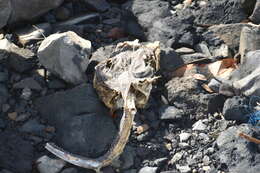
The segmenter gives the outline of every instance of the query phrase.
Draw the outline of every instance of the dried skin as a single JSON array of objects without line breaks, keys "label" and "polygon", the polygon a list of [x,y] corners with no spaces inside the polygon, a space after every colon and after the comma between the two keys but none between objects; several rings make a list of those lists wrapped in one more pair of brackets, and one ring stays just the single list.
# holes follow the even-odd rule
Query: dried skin
[{"label": "dried skin", "polygon": [[158,77],[155,77],[155,73],[159,68],[159,57],[160,53],[159,42],[149,43],[145,45],[140,44],[136,39],[136,41],[119,43],[113,56],[97,65],[94,80],[94,85],[100,97],[107,107],[109,107],[112,111],[118,109],[123,108],[124,112],[120,122],[120,127],[117,136],[111,145],[111,147],[105,155],[95,159],[88,158],[72,154],[61,149],[53,144],[47,144],[45,148],[60,158],[72,164],[85,168],[94,170],[100,173],[100,169],[105,166],[110,165],[112,161],[122,153],[130,135],[133,122],[136,111],[136,107],[140,108],[144,107],[148,100],[152,86],[152,82]]}]

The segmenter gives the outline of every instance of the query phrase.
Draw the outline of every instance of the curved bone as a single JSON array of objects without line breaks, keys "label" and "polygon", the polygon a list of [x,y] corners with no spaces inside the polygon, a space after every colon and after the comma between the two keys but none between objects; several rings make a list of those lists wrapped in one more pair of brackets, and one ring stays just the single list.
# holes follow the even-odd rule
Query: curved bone
[{"label": "curved bone", "polygon": [[134,94],[130,93],[130,87],[128,91],[128,92],[124,94],[124,99],[125,103],[124,112],[120,122],[120,126],[117,137],[115,139],[111,145],[111,147],[105,155],[95,159],[88,158],[73,154],[70,153],[58,147],[54,144],[50,143],[47,143],[45,148],[52,153],[58,157],[74,165],[89,169],[93,169],[94,170],[98,173],[100,173],[100,169],[112,163],[112,161],[116,158],[122,153],[125,146],[128,140],[131,130],[133,122],[134,117],[136,113],[135,102],[134,104],[135,100]]}]

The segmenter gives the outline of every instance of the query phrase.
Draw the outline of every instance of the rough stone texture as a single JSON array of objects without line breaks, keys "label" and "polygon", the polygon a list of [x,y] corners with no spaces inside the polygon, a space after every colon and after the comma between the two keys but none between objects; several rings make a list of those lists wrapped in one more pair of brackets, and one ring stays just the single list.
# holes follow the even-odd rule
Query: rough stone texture
[{"label": "rough stone texture", "polygon": [[0,162],[1,168],[6,169],[7,169],[16,173],[26,173],[31,172],[33,160],[33,147],[31,143],[26,141],[22,139],[20,135],[16,134],[13,132],[1,132],[0,135],[1,140],[0,141]]},{"label": "rough stone texture", "polygon": [[209,1],[206,6],[205,6],[199,10],[198,9],[196,20],[195,22],[201,24],[221,24],[238,23],[246,19],[248,15],[244,12],[243,5],[241,0],[219,0],[217,1]]},{"label": "rough stone texture", "polygon": [[215,35],[219,37],[227,44],[229,48],[234,49],[238,49],[239,47],[240,42],[240,38],[241,32],[243,27],[253,27],[249,24],[237,23],[239,24],[226,24],[216,25],[209,27],[209,30],[213,32],[214,34]]},{"label": "rough stone texture", "polygon": [[225,131],[221,132],[221,133],[218,138],[217,137],[216,143],[219,149],[216,153],[215,155],[218,160],[222,164],[228,168],[229,172],[243,173],[248,172],[258,172],[260,168],[260,160],[259,145],[256,144],[248,141],[246,139],[237,136],[238,132],[242,132],[250,136],[252,136],[259,139],[260,137],[260,129],[258,128],[254,128],[247,124],[243,124],[241,125],[236,127],[234,126],[229,128]]},{"label": "rough stone texture", "polygon": [[260,27],[258,26],[254,26],[249,27],[243,27],[242,31],[241,32],[240,39],[240,43],[239,52],[241,56],[241,64],[242,64],[246,61],[245,59],[245,55],[246,53],[251,51],[260,50]]},{"label": "rough stone texture", "polygon": [[84,0],[84,1],[87,5],[88,6],[91,8],[101,12],[103,12],[109,9],[110,7],[109,3],[105,0]]},{"label": "rough stone texture", "polygon": [[136,17],[139,23],[143,28],[148,41],[159,41],[168,47],[175,47],[179,44],[189,45],[192,46],[197,41],[194,33],[192,25],[194,18],[191,11],[187,11],[188,9],[184,10],[177,15],[171,15],[170,12],[169,3],[165,1],[155,0],[150,1],[148,0],[136,0],[128,2],[124,6],[124,8],[132,12]]},{"label": "rough stone texture", "polygon": [[258,2],[256,2],[254,10],[251,16],[249,17],[251,21],[252,20],[255,24],[260,24],[260,1],[258,0],[256,1]]},{"label": "rough stone texture", "polygon": [[37,160],[37,167],[40,173],[56,173],[60,172],[62,168],[66,165],[65,161],[57,159],[52,159],[47,156],[43,156]]},{"label": "rough stone texture", "polygon": [[16,22],[31,20],[32,19],[38,17],[52,9],[53,9],[59,6],[63,1],[64,0],[43,0],[45,1],[39,0],[27,0],[25,4],[24,0],[10,0],[12,5],[12,12],[10,18],[8,22],[10,24],[12,24]]},{"label": "rough stone texture", "polygon": [[245,94],[243,95],[249,96],[253,95],[260,96],[260,75],[259,77],[260,70],[259,66],[260,62],[260,50],[256,50],[258,51],[252,51],[246,54],[244,63],[240,65],[240,66],[237,70],[233,72],[232,76],[233,86],[235,89],[236,93],[241,94]]},{"label": "rough stone texture", "polygon": [[160,62],[160,69],[163,71],[173,71],[184,64],[183,60],[180,57],[173,49],[168,47],[169,48],[163,48],[161,49]]},{"label": "rough stone texture", "polygon": [[9,0],[0,0],[0,10],[1,8],[0,13],[0,29],[7,24],[9,18],[12,10],[11,9],[11,1]]},{"label": "rough stone texture", "polygon": [[70,83],[74,84],[78,84],[83,83],[86,79],[85,72],[89,63],[89,58],[91,51],[91,42],[80,37],[75,33],[71,31],[59,34],[54,34],[48,37],[43,41],[38,50],[38,55],[40,63],[46,67],[48,71],[58,76],[64,80]]},{"label": "rough stone texture", "polygon": [[33,59],[34,53],[31,51],[27,49],[20,48],[6,39],[2,39],[4,40],[0,40],[0,59],[7,59],[7,65],[11,68],[20,73],[25,72],[29,70],[34,66]]},{"label": "rough stone texture", "polygon": [[73,153],[79,154],[85,156],[97,157],[107,150],[110,144],[114,137],[116,130],[112,120],[109,116],[107,110],[101,102],[97,96],[94,89],[89,85],[82,85],[67,91],[61,92],[51,95],[40,98],[35,101],[35,105],[37,109],[40,113],[43,118],[47,119],[50,124],[55,126],[57,133],[55,142],[64,149]]},{"label": "rough stone texture", "polygon": [[249,100],[245,98],[237,96],[230,98],[226,100],[223,109],[223,114],[226,120],[236,120],[236,121],[245,123],[247,122],[249,117],[247,115],[250,113],[249,108]]},{"label": "rough stone texture", "polygon": [[174,106],[178,109],[183,110],[184,114],[190,116],[191,119],[195,118],[195,117],[203,114],[208,112],[208,105],[210,97],[210,95],[204,94],[203,95],[202,91],[199,86],[199,82],[195,79],[192,77],[185,76],[185,77],[178,78],[178,77],[174,78],[167,82],[165,86],[168,98],[170,105]]}]

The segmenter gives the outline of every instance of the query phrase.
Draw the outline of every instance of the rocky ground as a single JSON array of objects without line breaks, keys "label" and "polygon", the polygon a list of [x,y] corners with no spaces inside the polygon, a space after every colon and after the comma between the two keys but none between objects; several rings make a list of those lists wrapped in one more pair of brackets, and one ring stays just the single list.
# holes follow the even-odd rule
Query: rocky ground
[{"label": "rocky ground", "polygon": [[27,173],[31,172],[50,173],[70,173],[93,172],[69,164],[55,157],[44,148],[46,143],[52,141],[68,151],[85,156],[98,157],[108,149],[117,131],[120,118],[120,111],[116,111],[117,117],[113,119],[93,88],[93,75],[97,64],[111,56],[118,42],[137,39],[143,42],[160,41],[161,47],[160,77],[154,85],[149,101],[145,108],[138,111],[129,141],[122,155],[110,166],[103,169],[104,173],[221,173],[258,173],[260,169],[260,145],[249,141],[237,134],[241,132],[260,140],[260,129],[256,119],[260,101],[260,65],[260,0],[123,0],[26,0],[0,0],[0,148],[0,173]]}]

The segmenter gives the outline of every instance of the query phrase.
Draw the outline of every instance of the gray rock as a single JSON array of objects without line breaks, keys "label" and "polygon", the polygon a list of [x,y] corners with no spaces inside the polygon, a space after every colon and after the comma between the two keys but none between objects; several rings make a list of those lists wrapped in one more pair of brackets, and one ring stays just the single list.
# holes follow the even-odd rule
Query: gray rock
[{"label": "gray rock", "polygon": [[260,27],[258,26],[253,26],[249,27],[243,27],[242,32],[241,30],[240,41],[239,52],[241,56],[241,64],[242,64],[246,61],[245,57],[246,53],[250,52],[251,51],[259,50],[260,48]]},{"label": "gray rock", "polygon": [[1,144],[0,151],[0,162],[1,168],[7,169],[13,172],[18,173],[26,173],[31,172],[34,157],[33,152],[33,147],[31,143],[24,140],[23,140],[21,136],[12,132],[6,132],[1,132],[0,135],[1,140],[0,141],[0,146]]},{"label": "gray rock", "polygon": [[222,112],[226,120],[233,120],[244,123],[248,122],[249,117],[248,114],[250,113],[249,110],[249,101],[248,99],[244,97],[234,96],[234,97],[227,99],[224,104],[223,111],[224,112]]},{"label": "gray rock", "polygon": [[218,93],[219,91],[219,90],[221,83],[215,79],[211,79],[209,83],[208,84],[209,87],[214,91]]},{"label": "gray rock", "polygon": [[108,111],[103,104],[99,99],[91,85],[81,85],[73,89],[40,98],[36,100],[34,104],[36,108],[39,112],[42,117],[48,120],[48,122],[56,128],[57,132],[55,141],[58,146],[62,147],[66,150],[80,155],[92,157],[96,157],[102,154],[107,150],[116,133],[115,124],[114,126],[113,121],[109,115]]},{"label": "gray rock", "polygon": [[204,54],[209,57],[211,57],[211,54],[209,49],[206,43],[200,43],[195,46],[195,47],[197,51]]},{"label": "gray rock", "polygon": [[123,173],[137,173],[137,170],[136,169],[133,169],[129,170],[123,171]]},{"label": "gray rock", "polygon": [[77,169],[75,168],[68,168],[64,169],[61,173],[78,173]]},{"label": "gray rock", "polygon": [[162,71],[173,71],[184,64],[183,60],[182,60],[176,52],[171,48],[163,48],[161,49],[160,62],[160,67]]},{"label": "gray rock", "polygon": [[47,156],[44,156],[40,157],[37,161],[37,167],[40,173],[56,173],[60,172],[62,168],[66,165],[65,161],[58,159],[52,159]]},{"label": "gray rock", "polygon": [[206,125],[201,121],[203,120],[201,120],[197,121],[197,122],[193,124],[192,129],[193,130],[199,131],[203,131],[206,130],[207,126],[208,125]]},{"label": "gray rock", "polygon": [[35,54],[31,51],[27,49],[20,48],[6,39],[2,39],[4,40],[0,40],[0,59],[7,59],[7,65],[11,68],[18,72],[20,72],[22,73],[27,71],[33,68],[34,64],[35,65],[32,58],[34,55]]},{"label": "gray rock", "polygon": [[254,10],[252,14],[249,18],[251,20],[256,24],[260,24],[260,1],[258,0],[256,1],[258,2],[256,2]]},{"label": "gray rock", "polygon": [[216,25],[209,27],[209,30],[213,32],[214,34],[215,35],[221,38],[229,48],[238,50],[240,43],[240,38],[241,32],[244,27],[252,27],[252,25],[248,24],[238,23],[234,23],[236,24],[226,24]]},{"label": "gray rock", "polygon": [[11,5],[11,1],[9,0],[1,0],[0,3],[0,10],[1,8],[0,15],[0,29],[7,24],[7,23],[12,11]]},{"label": "gray rock", "polygon": [[[190,31],[194,29],[192,26],[193,18],[191,11],[186,11],[179,14],[175,16],[170,13],[170,7],[169,2],[157,0],[151,0],[153,1],[145,0],[140,0],[136,1],[130,1],[124,5],[124,8],[132,12],[136,17],[139,23],[143,28],[146,32],[144,33],[149,41],[159,41],[167,47],[171,47],[175,48],[177,44],[183,44],[192,46],[196,42],[195,33]],[[183,32],[177,32],[181,30]]]},{"label": "gray rock", "polygon": [[94,72],[95,70],[95,66],[100,62],[105,60],[110,57],[113,53],[113,50],[114,52],[116,46],[114,45],[109,45],[107,46],[101,47],[97,49],[97,50],[93,52],[89,63],[88,70],[90,72]]},{"label": "gray rock", "polygon": [[9,93],[7,87],[3,84],[0,83],[0,106],[2,109],[2,105],[6,103],[9,96]]},{"label": "gray rock", "polygon": [[46,67],[50,72],[58,76],[64,80],[70,83],[75,84],[79,84],[85,82],[86,78],[85,72],[89,63],[89,58],[91,51],[91,42],[80,37],[76,33],[68,31],[68,32],[58,34],[54,34],[46,38],[41,44],[38,50],[38,55],[40,63]]},{"label": "gray rock", "polygon": [[169,104],[174,106],[178,109],[183,110],[184,114],[188,116],[192,119],[198,116],[203,115],[203,112],[206,113],[208,112],[208,107],[209,101],[212,96],[208,94],[203,94],[203,91],[201,90],[199,82],[194,78],[189,76],[186,76],[182,77],[177,77],[173,78],[165,84],[166,94],[168,96]]},{"label": "gray rock", "polygon": [[238,23],[242,21],[243,20],[247,19],[247,15],[244,10],[243,7],[242,3],[244,3],[240,0],[220,0],[216,1],[209,1],[204,7],[197,11],[196,21],[194,22],[201,24],[221,24]]},{"label": "gray rock", "polygon": [[103,12],[109,9],[110,7],[109,3],[105,0],[84,0],[84,1],[89,7],[98,11]]},{"label": "gray rock", "polygon": [[235,71],[232,74],[233,87],[235,90],[236,94],[243,94],[246,96],[251,96],[253,95],[260,96],[260,78],[259,74],[260,70],[259,66],[260,62],[260,57],[259,59],[260,54],[260,50],[256,50],[258,51],[253,51],[246,54],[245,61],[243,64],[241,64],[239,68]]},{"label": "gray rock", "polygon": [[165,120],[174,120],[181,119],[184,114],[184,112],[182,110],[177,108],[173,106],[163,105],[165,106],[163,106],[159,109],[160,119]]},{"label": "gray rock", "polygon": [[126,147],[124,150],[123,154],[120,157],[120,161],[121,159],[123,163],[120,168],[123,169],[128,169],[134,165],[134,159],[136,155],[134,148],[130,147]]},{"label": "gray rock", "polygon": [[15,83],[13,87],[16,89],[21,89],[28,88],[34,90],[42,90],[42,88],[40,84],[34,79],[31,77],[32,78],[27,78],[22,80],[17,83]]},{"label": "gray rock", "polygon": [[200,59],[204,58],[208,58],[210,57],[206,55],[201,53],[194,53],[192,54],[188,54],[182,55],[180,56],[184,63],[184,64],[188,64]]},{"label": "gray rock", "polygon": [[246,172],[257,172],[260,168],[260,162],[259,149],[258,145],[255,144],[241,137],[238,137],[237,134],[238,132],[242,132],[250,136],[254,137],[259,138],[260,132],[259,128],[254,128],[249,125],[245,124],[243,124],[239,126],[234,126],[229,128],[225,131],[221,132],[221,133],[218,138],[217,137],[216,143],[219,149],[216,153],[215,156],[218,160],[219,158],[220,163],[228,167],[229,172],[243,173]]},{"label": "gray rock", "polygon": [[4,169],[0,171],[0,173],[13,173],[11,171]]},{"label": "gray rock", "polygon": [[36,119],[31,119],[33,120],[30,120],[23,125],[20,129],[21,132],[32,133],[30,134],[38,135],[42,135],[45,128],[45,126],[39,123]]},{"label": "gray rock", "polygon": [[23,0],[10,0],[11,2],[12,12],[8,22],[9,24],[13,24],[17,22],[26,21],[33,19],[42,15],[50,10],[55,8],[59,6],[63,1],[64,0],[47,0],[43,1],[39,0],[30,0],[26,2],[25,4]]},{"label": "gray rock", "polygon": [[156,167],[144,167],[140,169],[138,173],[156,173],[156,172],[158,168]]}]

